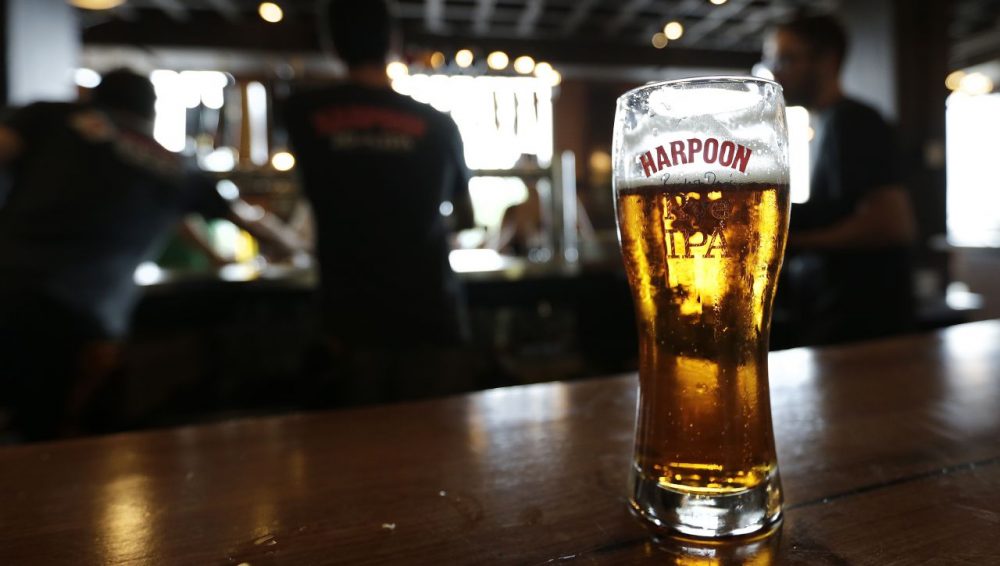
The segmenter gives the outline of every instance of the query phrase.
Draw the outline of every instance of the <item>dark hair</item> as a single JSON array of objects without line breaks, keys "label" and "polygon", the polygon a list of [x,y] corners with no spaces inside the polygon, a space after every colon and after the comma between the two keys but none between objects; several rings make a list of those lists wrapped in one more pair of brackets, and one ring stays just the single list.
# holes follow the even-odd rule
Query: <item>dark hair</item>
[{"label": "dark hair", "polygon": [[394,31],[394,20],[384,0],[329,0],[326,5],[322,25],[326,27],[321,31],[328,35],[337,54],[347,66],[351,67],[366,63],[384,63],[389,52],[391,38]]},{"label": "dark hair", "polygon": [[777,29],[788,32],[793,34],[809,45],[815,54],[833,54],[839,67],[842,65],[846,56],[848,44],[847,34],[842,24],[835,17],[828,15],[799,15],[778,25]]},{"label": "dark hair", "polygon": [[144,118],[154,118],[156,96],[154,87],[148,78],[127,69],[116,69],[104,75],[98,86],[93,90],[92,99],[94,104],[103,108],[129,112]]}]

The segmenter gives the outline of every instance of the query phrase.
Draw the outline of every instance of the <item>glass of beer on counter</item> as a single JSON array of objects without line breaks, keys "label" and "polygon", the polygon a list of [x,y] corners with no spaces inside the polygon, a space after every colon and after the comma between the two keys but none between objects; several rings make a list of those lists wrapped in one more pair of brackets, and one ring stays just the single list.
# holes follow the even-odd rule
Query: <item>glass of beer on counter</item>
[{"label": "glass of beer on counter", "polygon": [[634,450],[629,489],[631,510],[656,532],[720,538],[765,530],[780,519],[782,498],[770,412],[767,357],[772,305],[787,236],[789,208],[788,146],[783,95],[780,85],[766,80],[738,77],[708,77],[652,84],[629,91],[618,99],[613,145],[615,201],[620,242],[636,311],[640,349],[639,388]]}]

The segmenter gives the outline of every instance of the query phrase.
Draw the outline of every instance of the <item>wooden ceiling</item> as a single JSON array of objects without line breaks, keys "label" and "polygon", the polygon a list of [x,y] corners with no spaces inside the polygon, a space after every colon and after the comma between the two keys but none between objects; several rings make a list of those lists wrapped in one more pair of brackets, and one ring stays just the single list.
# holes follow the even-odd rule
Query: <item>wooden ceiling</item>
[{"label": "wooden ceiling", "polygon": [[[408,46],[439,49],[466,47],[529,52],[556,62],[628,65],[658,65],[717,66],[749,65],[758,59],[762,32],[772,23],[799,9],[826,11],[836,6],[836,0],[730,0],[719,6],[707,0],[393,0]],[[107,12],[83,14],[85,43],[95,45],[182,46],[306,52],[319,50],[315,28],[317,13],[315,0],[277,0],[285,12],[285,19],[279,24],[266,24],[257,15],[257,2],[249,0],[128,0],[123,6]],[[684,26],[684,35],[666,49],[656,50],[650,44],[651,37],[669,21],[680,21]]]},{"label": "wooden ceiling", "polygon": [[[748,66],[757,60],[764,29],[797,10],[824,12],[834,10],[841,0],[729,0],[718,6],[707,0],[391,0],[399,17],[410,49],[453,49],[468,47],[531,53],[554,62],[603,65],[714,66]],[[274,0],[284,8],[285,20],[271,25],[257,17],[257,0],[128,0],[123,6],[107,12],[83,12],[84,42],[91,45],[113,45],[224,48],[306,53],[318,51],[316,0]],[[1000,0],[953,0],[953,19],[948,23],[954,62],[963,65],[1000,56]],[[684,24],[684,36],[661,51],[651,47],[650,39],[666,22],[675,20]]]},{"label": "wooden ceiling", "polygon": [[951,46],[952,66],[956,68],[984,62],[1000,57],[1000,0],[955,0],[952,19],[948,29]]}]

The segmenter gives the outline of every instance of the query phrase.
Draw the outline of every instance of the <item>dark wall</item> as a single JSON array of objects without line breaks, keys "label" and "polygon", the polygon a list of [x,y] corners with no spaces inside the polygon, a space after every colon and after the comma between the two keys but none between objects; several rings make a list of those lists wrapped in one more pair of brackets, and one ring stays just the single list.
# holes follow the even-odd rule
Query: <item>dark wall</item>
[{"label": "dark wall", "polygon": [[945,126],[946,99],[949,94],[943,82],[948,72],[949,45],[946,22],[950,19],[951,2],[945,0],[933,2],[913,2],[906,0],[896,0],[894,4],[896,49],[899,54],[894,75],[897,88],[898,129],[902,145],[905,180],[912,195],[919,225],[920,245],[918,250],[920,266],[938,273],[943,284],[949,279],[947,254],[933,249],[931,244],[934,239],[946,233]]},{"label": "dark wall", "polygon": [[8,104],[8,67],[7,60],[9,50],[7,46],[7,33],[8,19],[7,15],[8,11],[7,0],[0,0],[0,107],[6,107]]},{"label": "dark wall", "polygon": [[587,209],[596,228],[614,228],[610,177],[593,167],[591,156],[596,152],[610,154],[617,98],[626,91],[639,85],[634,83],[567,80],[562,83],[558,97],[554,103],[554,145],[557,154],[565,150],[572,150],[576,155],[576,169],[579,194]]}]

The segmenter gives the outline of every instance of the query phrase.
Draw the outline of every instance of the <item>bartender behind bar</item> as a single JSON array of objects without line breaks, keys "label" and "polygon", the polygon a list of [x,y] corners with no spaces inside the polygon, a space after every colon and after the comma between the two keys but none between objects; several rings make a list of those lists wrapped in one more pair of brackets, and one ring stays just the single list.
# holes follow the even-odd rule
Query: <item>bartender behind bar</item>
[{"label": "bartender behind bar", "polygon": [[[472,227],[473,217],[462,141],[456,124],[446,115],[391,90],[385,69],[395,26],[384,1],[337,1],[330,2],[322,26],[348,70],[347,81],[318,90],[298,93],[288,101],[286,116],[291,140],[299,160],[304,189],[315,211],[318,232],[317,250],[321,273],[324,325],[335,369],[329,395],[336,404],[372,403],[446,393],[472,388],[464,372],[467,326],[461,290],[448,262],[448,230]],[[451,222],[441,214],[452,209]]]}]

